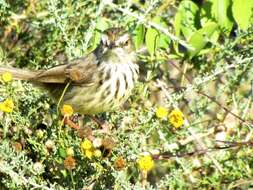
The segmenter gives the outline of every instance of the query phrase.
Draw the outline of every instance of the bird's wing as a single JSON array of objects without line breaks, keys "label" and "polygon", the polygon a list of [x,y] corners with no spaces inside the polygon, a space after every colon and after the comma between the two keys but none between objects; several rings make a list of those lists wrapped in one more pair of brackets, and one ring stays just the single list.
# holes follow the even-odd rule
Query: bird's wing
[{"label": "bird's wing", "polygon": [[93,53],[90,54],[84,57],[73,60],[71,63],[57,66],[47,70],[39,72],[32,80],[43,83],[58,83],[63,84],[68,82],[72,82],[76,84],[89,84],[93,82],[95,78],[94,79],[94,75],[97,70],[97,65],[98,61],[96,57]]}]

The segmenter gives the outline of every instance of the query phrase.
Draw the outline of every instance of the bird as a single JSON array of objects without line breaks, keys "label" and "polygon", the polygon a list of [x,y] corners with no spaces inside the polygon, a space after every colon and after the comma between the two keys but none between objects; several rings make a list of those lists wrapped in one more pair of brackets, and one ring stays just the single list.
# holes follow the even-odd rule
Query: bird
[{"label": "bird", "polygon": [[87,115],[91,115],[116,110],[129,98],[136,82],[138,81],[139,69],[137,62],[137,57],[135,52],[130,34],[121,28],[111,28],[103,32],[100,43],[94,51],[82,57],[74,59],[66,63],[61,64],[45,70],[30,70],[5,66],[0,66],[0,75],[6,72],[12,73],[14,79],[29,81],[48,90],[53,99],[57,101],[62,97],[60,105],[66,104],[71,106],[76,113]]}]

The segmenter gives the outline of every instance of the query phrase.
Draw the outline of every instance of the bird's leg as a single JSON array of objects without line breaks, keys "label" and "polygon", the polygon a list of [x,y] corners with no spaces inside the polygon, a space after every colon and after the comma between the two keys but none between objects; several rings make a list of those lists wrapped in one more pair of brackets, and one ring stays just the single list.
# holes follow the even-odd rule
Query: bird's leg
[{"label": "bird's leg", "polygon": [[105,122],[100,121],[97,117],[93,116],[90,116],[91,120],[95,122],[97,125],[102,127],[104,123]]},{"label": "bird's leg", "polygon": [[93,121],[99,126],[102,128],[102,132],[105,133],[110,133],[111,129],[111,126],[105,122],[100,121],[99,119],[94,116],[90,116],[90,117],[92,120]]},{"label": "bird's leg", "polygon": [[[93,116],[89,116],[92,121],[96,123],[96,124],[102,128],[102,133],[110,133],[111,127],[110,125],[105,122],[102,121],[97,118],[98,117]],[[79,125],[72,121],[74,119],[69,117],[64,117],[64,124],[68,125],[70,127],[79,131],[83,130],[82,129],[81,125],[83,124]]]},{"label": "bird's leg", "polygon": [[94,140],[93,132],[91,127],[87,126],[83,126],[81,122],[81,125],[79,122],[79,125],[75,124],[69,117],[65,117],[64,119],[64,123],[70,127],[77,130],[78,133],[81,138],[87,138],[92,141]]},{"label": "bird's leg", "polygon": [[65,117],[64,120],[64,124],[66,124],[72,128],[77,129],[75,130],[80,130],[81,128],[81,127],[73,122],[69,117]]}]

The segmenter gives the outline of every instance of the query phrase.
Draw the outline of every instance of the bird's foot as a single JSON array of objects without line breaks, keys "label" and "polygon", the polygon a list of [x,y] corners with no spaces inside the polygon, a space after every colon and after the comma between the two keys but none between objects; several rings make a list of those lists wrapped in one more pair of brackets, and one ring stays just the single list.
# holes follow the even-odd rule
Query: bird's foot
[{"label": "bird's foot", "polygon": [[[107,122],[101,121],[97,118],[94,116],[90,116],[90,117],[92,120],[94,122],[100,127],[102,128],[100,132],[103,133],[109,134],[111,131],[112,125],[108,124]],[[75,118],[65,117],[64,120],[64,124],[69,126],[70,127],[79,131],[83,131],[83,127],[81,127],[82,125],[83,124],[79,125],[72,121],[77,119]],[[90,136],[89,134],[88,136]]]},{"label": "bird's foot", "polygon": [[99,119],[94,116],[90,116],[90,117],[96,124],[102,128],[102,133],[107,133],[108,135],[111,131],[112,126],[109,124],[103,121],[100,121]]},{"label": "bird's foot", "polygon": [[65,117],[64,120],[64,124],[68,125],[68,126],[77,130],[80,130],[81,128],[81,127],[73,122],[69,117]]}]

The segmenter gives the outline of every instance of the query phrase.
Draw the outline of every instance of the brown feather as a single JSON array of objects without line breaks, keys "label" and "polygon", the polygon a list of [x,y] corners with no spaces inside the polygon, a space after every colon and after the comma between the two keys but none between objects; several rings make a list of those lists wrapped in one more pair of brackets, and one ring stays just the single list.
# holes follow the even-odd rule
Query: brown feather
[{"label": "brown feather", "polygon": [[2,66],[0,66],[0,74],[5,73],[3,72],[8,72],[12,73],[13,77],[16,79],[23,80],[27,80],[35,82],[43,83],[64,84],[71,81],[71,82],[79,84],[79,83],[86,84],[91,83],[91,82],[94,77],[92,77],[94,70],[95,72],[97,67],[97,63],[96,56],[92,53],[82,58],[76,59],[72,61],[69,64],[59,65],[46,70],[31,71],[17,68]]},{"label": "brown feather", "polygon": [[36,71],[31,71],[23,69],[16,68],[5,66],[0,66],[0,75],[1,75],[6,72],[7,72],[11,73],[14,79],[23,80],[30,80],[38,74],[38,72]]},{"label": "brown feather", "polygon": [[73,60],[70,64],[60,65],[44,71],[41,71],[37,76],[33,78],[34,81],[44,83],[66,83],[70,81],[74,83],[80,83],[85,84],[86,82],[89,83],[92,78],[91,74],[92,75],[95,70],[96,72],[97,63],[96,56],[92,53],[82,58],[81,58]]}]

